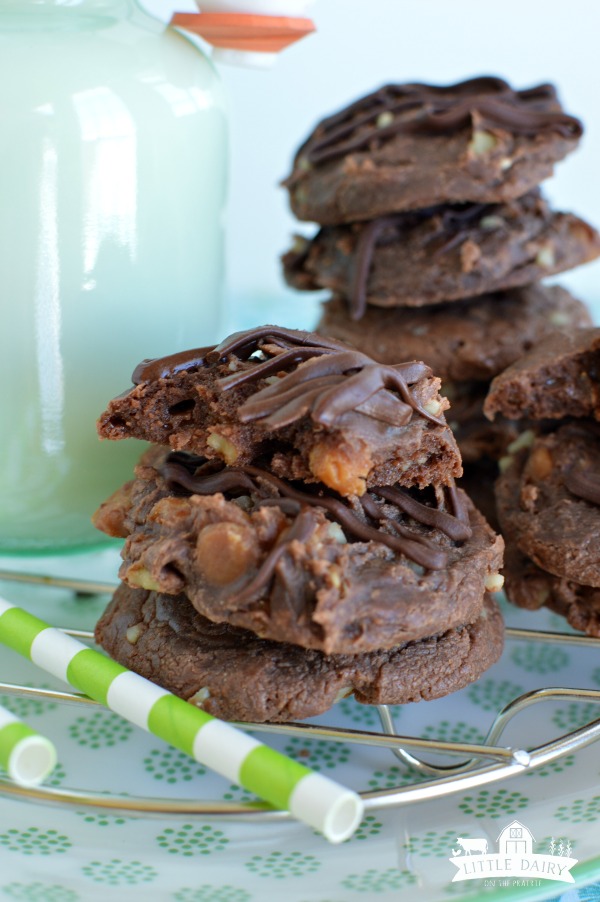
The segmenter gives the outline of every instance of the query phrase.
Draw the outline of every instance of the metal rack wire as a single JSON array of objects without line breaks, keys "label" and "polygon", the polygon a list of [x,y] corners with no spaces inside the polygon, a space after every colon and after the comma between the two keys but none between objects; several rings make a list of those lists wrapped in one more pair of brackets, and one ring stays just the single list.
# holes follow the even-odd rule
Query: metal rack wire
[{"label": "metal rack wire", "polygon": [[[569,700],[600,703],[600,690],[564,688],[540,688],[515,697],[497,713],[483,742],[477,743],[433,740],[396,733],[392,710],[387,706],[377,706],[381,727],[380,731],[345,729],[308,723],[273,724],[255,723],[237,723],[238,727],[250,731],[356,744],[387,749],[419,778],[418,782],[393,788],[360,791],[367,810],[383,809],[438,798],[520,775],[581,749],[600,739],[600,716],[587,724],[530,748],[515,748],[501,744],[502,735],[515,717],[532,706],[551,701]],[[44,804],[79,809],[92,809],[125,816],[164,817],[198,816],[243,821],[284,820],[290,818],[287,812],[274,810],[260,802],[247,803],[101,795],[89,791],[47,787],[23,788],[4,776],[0,781],[0,796]],[[114,584],[0,571],[0,580],[64,588],[76,593],[93,595],[113,592]],[[98,704],[80,693],[0,682],[1,694],[84,707]],[[543,643],[560,643],[578,647],[598,645],[598,639],[568,633],[512,628],[506,628],[506,639]],[[66,633],[83,640],[93,640],[93,633],[84,630],[64,629]],[[425,757],[432,753],[446,757],[446,763],[435,763]]]}]

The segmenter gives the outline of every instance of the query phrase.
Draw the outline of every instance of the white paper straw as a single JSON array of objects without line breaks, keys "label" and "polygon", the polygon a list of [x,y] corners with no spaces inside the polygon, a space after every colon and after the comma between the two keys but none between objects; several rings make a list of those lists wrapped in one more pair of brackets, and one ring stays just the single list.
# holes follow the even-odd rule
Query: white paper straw
[{"label": "white paper straw", "polygon": [[0,641],[28,658],[36,664],[132,722],[189,754],[196,760],[249,790],[278,808],[289,810],[293,816],[323,833],[330,842],[339,843],[353,834],[363,816],[363,802],[359,795],[261,743],[254,738],[177,697],[18,607],[0,598]]},{"label": "white paper straw", "polygon": [[56,750],[52,742],[32,729],[4,707],[0,706],[0,764],[17,784],[27,787],[39,785],[53,770],[57,759]]}]

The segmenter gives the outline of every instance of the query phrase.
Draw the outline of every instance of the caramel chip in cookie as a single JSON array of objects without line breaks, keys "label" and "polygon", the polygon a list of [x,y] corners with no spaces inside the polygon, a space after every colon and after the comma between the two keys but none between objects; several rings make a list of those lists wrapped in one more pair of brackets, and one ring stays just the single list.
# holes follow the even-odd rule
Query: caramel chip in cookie
[{"label": "caramel chip in cookie", "polygon": [[497,511],[502,530],[509,544],[514,543],[519,551],[548,573],[592,587],[600,588],[600,546],[598,540],[600,525],[600,426],[583,421],[564,424],[551,433],[534,436],[503,463],[503,470],[496,485]]}]

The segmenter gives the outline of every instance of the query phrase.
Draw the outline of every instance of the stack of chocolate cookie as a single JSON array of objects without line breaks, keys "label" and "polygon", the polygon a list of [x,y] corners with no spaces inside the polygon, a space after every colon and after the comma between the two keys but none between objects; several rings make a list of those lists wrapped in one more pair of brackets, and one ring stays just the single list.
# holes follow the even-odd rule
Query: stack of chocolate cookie
[{"label": "stack of chocolate cookie", "polygon": [[138,465],[134,479],[116,491],[94,516],[98,529],[125,538],[120,586],[96,629],[97,640],[116,660],[221,718],[250,721],[287,721],[319,714],[339,698],[353,693],[360,702],[396,704],[442,696],[473,681],[501,655],[503,622],[490,593],[499,588],[503,543],[453,480],[461,471],[460,453],[443,416],[448,402],[440,394],[440,380],[421,362],[385,366],[339,342],[312,334],[268,326],[232,336],[219,345],[142,363],[134,374],[134,387],[110,403],[99,422],[99,435],[111,439],[133,437],[154,443]]},{"label": "stack of chocolate cookie", "polygon": [[499,414],[530,424],[510,447],[510,452],[501,462],[501,474],[496,485],[498,514],[507,546],[506,567],[506,593],[512,602],[522,607],[536,609],[544,605],[565,616],[571,626],[600,638],[600,328],[549,337],[493,381],[484,411],[492,419]]},{"label": "stack of chocolate cookie", "polygon": [[516,435],[514,425],[498,419],[492,427],[483,416],[482,407],[491,379],[547,334],[591,324],[586,307],[559,287],[546,287],[539,280],[595,258],[600,254],[600,235],[573,214],[554,212],[539,192],[538,184],[552,173],[554,164],[575,148],[583,130],[578,120],[564,113],[551,84],[518,91],[499,78],[483,77],[446,87],[419,84],[387,85],[321,122],[298,151],[287,185],[293,211],[301,219],[319,223],[321,228],[311,241],[301,237],[283,259],[286,281],[300,290],[330,289],[334,296],[326,303],[317,332],[345,341],[387,365],[403,359],[425,360],[441,378],[452,408],[449,417],[466,465],[464,483],[488,515],[492,517],[491,488],[498,460]]}]

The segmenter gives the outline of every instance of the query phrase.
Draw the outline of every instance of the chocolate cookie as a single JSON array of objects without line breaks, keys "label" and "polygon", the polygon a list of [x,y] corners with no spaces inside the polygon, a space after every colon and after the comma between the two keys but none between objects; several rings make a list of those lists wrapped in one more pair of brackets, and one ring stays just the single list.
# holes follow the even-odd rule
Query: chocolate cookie
[{"label": "chocolate cookie", "polygon": [[495,531],[500,532],[496,509],[495,482],[498,475],[498,462],[507,454],[507,449],[518,435],[517,425],[501,417],[492,424],[483,415],[482,409],[488,383],[466,382],[448,384],[448,389],[452,394],[452,404],[449,416],[449,423],[459,446],[463,463],[463,474],[458,483]]},{"label": "chocolate cookie", "polygon": [[447,203],[502,203],[523,195],[553,173],[553,165],[576,147],[583,130],[580,121],[563,112],[553,87],[547,84],[517,91],[498,77],[480,77],[450,86],[415,84],[387,85],[320,122],[296,154],[292,173],[285,183],[289,191],[292,210],[299,219],[334,225]]},{"label": "chocolate cookie", "polygon": [[117,534],[127,534],[120,577],[130,585],[170,594],[184,593],[202,616],[248,629],[262,637],[334,653],[362,653],[433,635],[478,618],[486,588],[497,587],[503,544],[464,495],[454,489],[406,490],[391,486],[374,487],[362,496],[344,501],[326,489],[283,481],[255,465],[229,469],[182,453],[171,454],[154,449],[136,470],[137,480],[100,509],[95,521],[98,528],[111,530],[124,512]]},{"label": "chocolate cookie", "polygon": [[442,391],[446,394],[447,380],[488,382],[548,335],[563,330],[567,331],[591,325],[590,315],[585,305],[560,287],[533,284],[521,288],[485,295],[471,300],[417,309],[380,309],[369,307],[360,321],[353,321],[348,315],[345,302],[340,298],[333,298],[324,304],[321,318],[316,330],[320,335],[347,343],[381,363],[391,365],[402,359],[423,360],[442,380]]},{"label": "chocolate cookie", "polygon": [[511,419],[529,418],[535,420],[569,417],[592,417],[600,421],[600,328],[587,328],[556,333],[546,338],[494,379],[484,406],[485,415],[492,419],[499,413]]},{"label": "chocolate cookie", "polygon": [[235,334],[216,347],[194,350],[141,364],[133,374],[134,388],[112,401],[98,423],[100,437],[114,439],[133,437],[241,465],[260,457],[275,475],[323,483],[343,495],[362,494],[368,486],[399,483],[403,485],[447,484],[461,473],[460,455],[443,415],[448,402],[439,395],[440,382],[423,363],[413,361],[385,367],[345,345],[313,334],[267,326]]},{"label": "chocolate cookie", "polygon": [[507,449],[519,434],[518,424],[500,417],[491,424],[483,415],[483,406],[488,386],[484,381],[445,382],[445,388],[451,401],[451,406],[448,415],[449,424],[457,441],[463,462],[463,474],[458,484],[468,495],[495,531],[500,531],[496,512],[495,481],[498,475],[498,463],[507,453]]},{"label": "chocolate cookie", "polygon": [[566,423],[552,432],[535,436],[532,432],[523,436],[520,449],[506,460],[496,486],[498,516],[504,535],[527,557],[544,570],[558,577],[596,588],[600,587],[600,477],[600,426],[586,421]]},{"label": "chocolate cookie", "polygon": [[406,643],[391,650],[362,655],[325,655],[321,652],[261,639],[248,631],[210,622],[196,612],[184,596],[170,596],[121,586],[96,627],[96,639],[116,661],[220,718],[250,722],[286,722],[321,714],[342,697],[352,695],[363,704],[400,704],[443,696],[473,682],[500,657],[503,645],[503,622],[497,605],[489,596],[477,621],[417,642]]},{"label": "chocolate cookie", "polygon": [[488,388],[488,383],[476,381],[445,382],[444,391],[450,402],[450,409],[448,413],[448,421],[457,441],[464,464],[486,460],[497,461],[505,456],[509,445],[516,439],[520,431],[519,424],[500,417],[491,423],[483,414],[483,408]]},{"label": "chocolate cookie", "polygon": [[283,256],[284,275],[288,284],[301,290],[327,289],[347,299],[347,310],[352,320],[360,320],[369,307],[420,307],[455,301],[525,285],[592,260],[600,255],[600,235],[588,224],[572,214],[553,212],[536,191],[503,205],[470,204],[447,206],[380,217],[369,222],[322,228],[311,241],[298,237],[293,250]]},{"label": "chocolate cookie", "polygon": [[500,528],[497,516],[494,486],[498,475],[498,466],[496,461],[483,458],[477,461],[465,463],[463,475],[456,485],[464,491],[495,532],[500,533]]},{"label": "chocolate cookie", "polygon": [[544,606],[563,616],[572,627],[595,637],[600,637],[600,590],[555,576],[541,569],[530,559],[523,555],[510,540],[506,547],[505,570],[505,591],[509,600],[519,607],[536,610]]}]

